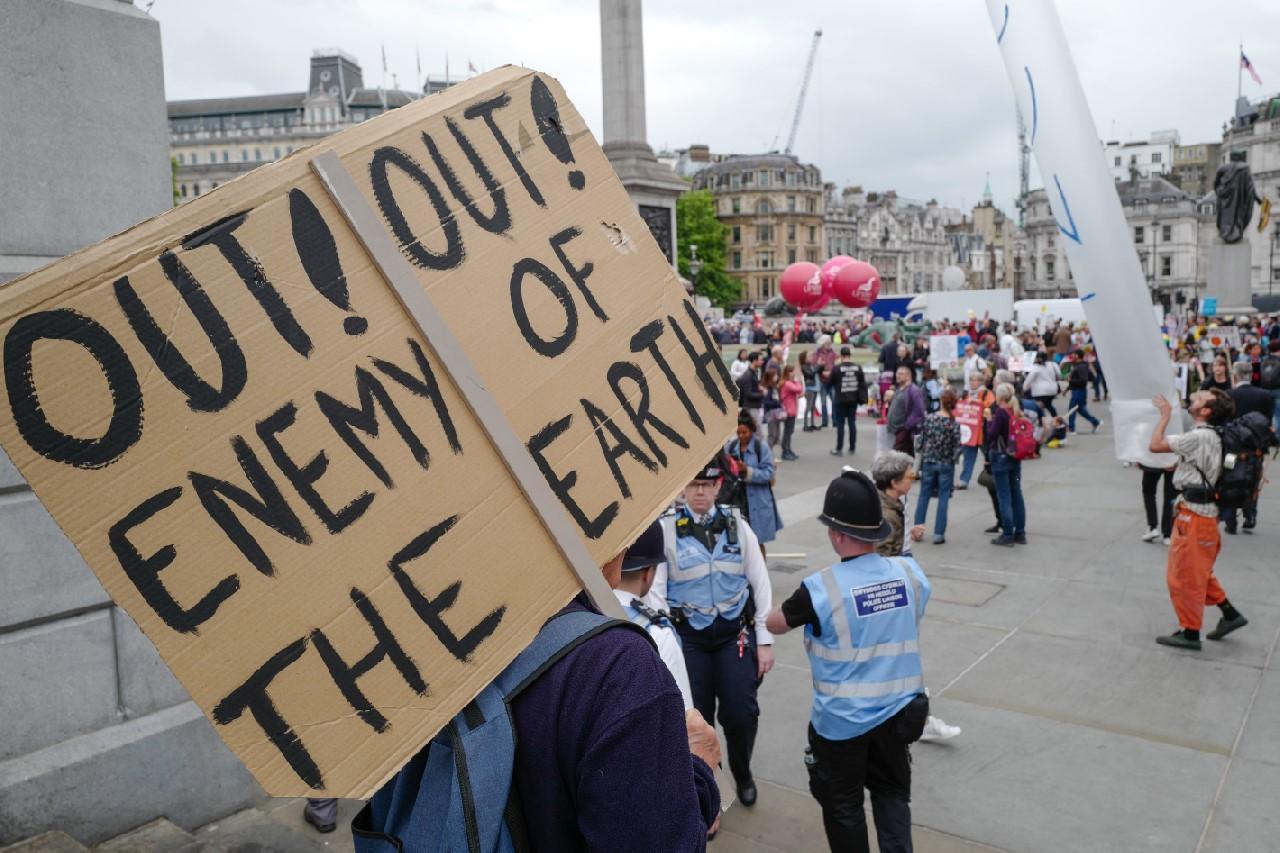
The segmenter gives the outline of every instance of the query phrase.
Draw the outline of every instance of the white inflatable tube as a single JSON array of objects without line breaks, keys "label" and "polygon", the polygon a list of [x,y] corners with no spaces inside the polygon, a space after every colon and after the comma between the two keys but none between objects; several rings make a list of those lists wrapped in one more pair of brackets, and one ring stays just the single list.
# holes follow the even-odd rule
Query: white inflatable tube
[{"label": "white inflatable tube", "polygon": [[1175,461],[1172,456],[1148,451],[1150,436],[1158,416],[1150,398],[1161,394],[1178,406],[1171,364],[1153,315],[1147,286],[1099,139],[1053,0],[987,0],[987,6],[1018,105],[1028,124],[1029,136],[1089,326],[1105,371],[1110,394],[1116,454],[1122,460],[1166,468]]}]

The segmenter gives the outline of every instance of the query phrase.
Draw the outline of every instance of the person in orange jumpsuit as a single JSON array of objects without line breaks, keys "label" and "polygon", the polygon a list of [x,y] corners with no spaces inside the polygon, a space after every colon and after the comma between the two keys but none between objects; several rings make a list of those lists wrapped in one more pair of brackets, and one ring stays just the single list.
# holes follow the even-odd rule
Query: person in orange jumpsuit
[{"label": "person in orange jumpsuit", "polygon": [[1214,485],[1221,473],[1222,461],[1221,439],[1213,428],[1224,423],[1235,413],[1231,397],[1215,389],[1193,394],[1187,411],[1195,425],[1187,432],[1166,438],[1165,433],[1172,414],[1171,403],[1161,395],[1152,399],[1160,415],[1149,446],[1152,453],[1174,453],[1178,460],[1172,482],[1180,490],[1167,565],[1167,585],[1180,628],[1174,634],[1157,636],[1156,641],[1163,645],[1193,650],[1201,650],[1200,632],[1205,606],[1217,606],[1222,614],[1215,629],[1206,635],[1206,639],[1219,640],[1249,623],[1234,607],[1213,572],[1221,543]]}]

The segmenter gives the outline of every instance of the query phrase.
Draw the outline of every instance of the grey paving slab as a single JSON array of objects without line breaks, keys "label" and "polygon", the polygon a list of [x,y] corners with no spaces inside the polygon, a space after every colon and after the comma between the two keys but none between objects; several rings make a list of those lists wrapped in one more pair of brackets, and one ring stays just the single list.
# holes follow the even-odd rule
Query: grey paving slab
[{"label": "grey paving slab", "polygon": [[252,853],[256,851],[271,851],[275,853],[314,853],[327,849],[320,841],[291,830],[276,822],[258,809],[249,808],[201,828],[196,835],[202,853]]},{"label": "grey paving slab", "polygon": [[335,831],[328,834],[321,834],[304,820],[303,813],[307,801],[303,798],[273,798],[264,802],[259,809],[286,828],[301,835],[335,853],[354,853],[354,845],[350,830],[351,821],[364,805],[363,801],[349,800],[340,800],[338,804],[338,812]]},{"label": "grey paving slab", "polygon": [[808,781],[802,754],[806,745],[812,693],[810,673],[807,664],[803,667],[789,666],[777,666],[766,678],[758,693],[762,725],[767,727],[757,739],[752,762],[753,771],[756,776],[796,790],[807,791]]},{"label": "grey paving slab", "polygon": [[1238,747],[1237,755],[1249,760],[1280,766],[1280,672],[1268,671],[1262,675],[1257,695]]},{"label": "grey paving slab", "polygon": [[1277,793],[1280,789],[1280,766],[1238,759],[1231,764],[1219,804],[1215,810],[1201,849],[1205,853],[1235,853],[1239,851],[1280,851],[1280,810],[1277,806]]},{"label": "grey paving slab", "polygon": [[1168,650],[1153,643],[1149,649],[1132,648],[1111,642],[1095,642],[1017,632],[948,691],[951,698],[1038,716],[1228,755],[1260,674],[1257,669],[1188,657],[1194,653]]},{"label": "grey paving slab", "polygon": [[[1097,641],[1111,641],[1127,647],[1150,650],[1155,635],[1169,633],[1178,627],[1167,593],[1101,589],[1091,584],[1071,583],[1066,586],[1025,623],[1023,631]],[[1266,662],[1273,639],[1280,628],[1280,607],[1242,604],[1251,623],[1221,642],[1205,641],[1200,656],[1205,659],[1261,668]],[[1220,615],[1215,607],[1205,611],[1205,630],[1212,629]]]},{"label": "grey paving slab", "polygon": [[980,606],[962,603],[942,597],[929,603],[926,617],[998,628],[1012,629],[1024,622],[1029,616],[1064,589],[1068,581],[1043,576],[1022,574],[1016,571],[997,571],[980,568],[966,568],[950,559],[945,563],[931,562],[923,552],[920,561],[930,579],[937,579],[947,592],[947,581],[964,581],[1002,586],[1002,590]]},{"label": "grey paving slab", "polygon": [[942,688],[979,660],[1008,634],[1005,630],[948,621],[926,617],[920,632],[921,655],[927,684],[935,691]]},{"label": "grey paving slab", "polygon": [[763,782],[760,787],[760,798],[755,807],[749,809],[734,805],[722,818],[722,828],[726,837],[715,841],[708,849],[721,853],[748,853],[755,850],[784,851],[791,853],[825,853],[828,849],[821,821],[821,811],[808,792]]},{"label": "grey paving slab", "polygon": [[1194,851],[1227,758],[1207,753],[1004,710],[971,705],[941,697],[934,703],[937,714],[966,722],[963,736],[941,745],[923,744],[913,747],[913,819],[920,825],[1011,851],[1118,853]]}]

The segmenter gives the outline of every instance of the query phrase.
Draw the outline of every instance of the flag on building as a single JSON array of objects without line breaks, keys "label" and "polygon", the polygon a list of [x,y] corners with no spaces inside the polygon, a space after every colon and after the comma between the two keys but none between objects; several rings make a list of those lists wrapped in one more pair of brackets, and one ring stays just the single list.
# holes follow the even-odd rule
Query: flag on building
[{"label": "flag on building", "polygon": [[1263,233],[1271,221],[1272,205],[1270,198],[1264,198],[1261,205],[1259,221],[1257,228],[1259,233]]},{"label": "flag on building", "polygon": [[1261,86],[1263,82],[1246,55],[1241,52],[1240,58],[1241,68],[1247,71],[1255,83]]}]

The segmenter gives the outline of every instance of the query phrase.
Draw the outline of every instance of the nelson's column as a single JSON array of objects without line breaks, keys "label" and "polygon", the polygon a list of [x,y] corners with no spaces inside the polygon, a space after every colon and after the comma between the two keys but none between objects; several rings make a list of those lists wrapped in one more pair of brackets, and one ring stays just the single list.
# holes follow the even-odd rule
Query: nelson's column
[{"label": "nelson's column", "polygon": [[667,258],[674,267],[676,254],[675,201],[689,186],[670,168],[658,162],[647,141],[646,128],[641,0],[600,0],[602,42],[603,113],[604,123],[603,150]]}]

